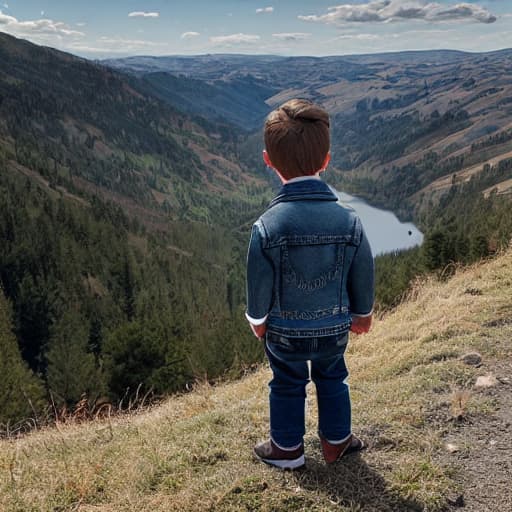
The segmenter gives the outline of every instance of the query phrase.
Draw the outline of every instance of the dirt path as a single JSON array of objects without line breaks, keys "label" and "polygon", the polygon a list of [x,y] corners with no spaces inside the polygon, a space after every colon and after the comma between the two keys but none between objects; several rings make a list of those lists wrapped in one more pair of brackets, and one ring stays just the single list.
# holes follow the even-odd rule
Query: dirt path
[{"label": "dirt path", "polygon": [[461,488],[448,499],[452,510],[457,508],[469,512],[512,512],[512,361],[482,365],[482,374],[493,374],[499,382],[494,386],[476,391],[475,394],[482,394],[491,399],[496,405],[496,411],[475,416],[454,426],[446,436],[446,442],[458,447],[458,451],[446,456],[447,463],[454,465],[457,471],[457,481]]}]

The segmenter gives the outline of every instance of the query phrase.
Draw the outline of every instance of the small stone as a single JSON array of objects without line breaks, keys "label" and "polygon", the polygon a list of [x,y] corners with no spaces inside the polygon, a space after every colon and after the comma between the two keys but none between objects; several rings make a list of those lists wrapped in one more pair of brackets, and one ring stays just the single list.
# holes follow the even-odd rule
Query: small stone
[{"label": "small stone", "polygon": [[447,498],[447,500],[448,504],[457,507],[464,507],[465,505],[464,498],[462,494],[458,495],[455,495]]},{"label": "small stone", "polygon": [[454,453],[459,451],[459,447],[456,444],[452,443],[446,443],[445,446],[446,450],[450,453]]},{"label": "small stone", "polygon": [[477,352],[470,352],[460,357],[460,359],[464,364],[478,367],[479,366],[481,365],[482,361],[482,355]]},{"label": "small stone", "polygon": [[493,387],[499,384],[499,382],[495,376],[491,374],[486,375],[478,377],[475,383],[475,387],[480,388],[486,388]]},{"label": "small stone", "polygon": [[496,440],[490,440],[489,444],[491,445],[489,446],[494,446],[498,443],[497,442]]}]

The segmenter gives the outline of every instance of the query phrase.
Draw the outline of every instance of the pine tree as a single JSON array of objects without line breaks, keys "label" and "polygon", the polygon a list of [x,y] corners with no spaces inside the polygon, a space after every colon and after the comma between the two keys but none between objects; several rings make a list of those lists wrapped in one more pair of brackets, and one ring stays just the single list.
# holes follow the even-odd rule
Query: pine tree
[{"label": "pine tree", "polygon": [[447,262],[447,246],[448,242],[446,234],[440,230],[436,230],[427,234],[422,247],[425,267],[429,270],[434,270],[442,268]]},{"label": "pine tree", "polygon": [[0,288],[0,373],[2,380],[0,387],[0,424],[13,423],[33,417],[43,410],[44,404],[44,390],[41,382],[29,369],[22,359],[16,339],[13,333],[10,308]]},{"label": "pine tree", "polygon": [[156,315],[152,318],[145,321],[135,321],[124,325],[112,332],[107,338],[104,345],[105,363],[110,379],[109,387],[115,398],[122,398],[125,394],[133,395],[141,385],[143,391],[153,390],[157,394],[175,391],[181,388],[186,381],[187,373],[186,367],[187,363],[183,352],[178,345],[176,339],[172,336],[170,322],[168,326],[160,319]]},{"label": "pine tree", "polygon": [[105,392],[104,379],[100,370],[96,366],[94,354],[89,351],[89,323],[83,318],[79,312],[69,308],[62,316],[53,327],[50,339],[49,348],[46,356],[48,364],[47,375],[48,387],[57,405],[73,405],[78,402],[83,394],[93,400]]}]

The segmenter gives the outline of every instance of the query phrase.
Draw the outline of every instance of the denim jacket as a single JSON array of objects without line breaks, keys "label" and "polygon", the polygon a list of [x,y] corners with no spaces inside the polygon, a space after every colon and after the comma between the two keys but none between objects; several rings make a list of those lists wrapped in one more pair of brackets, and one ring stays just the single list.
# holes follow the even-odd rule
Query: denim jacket
[{"label": "denim jacket", "polygon": [[374,297],[374,272],[373,259],[368,242],[360,221],[354,211],[338,204],[336,196],[325,183],[318,179],[310,178],[285,184],[266,210],[253,226],[247,257],[247,319],[255,325],[267,323],[267,332],[288,337],[316,337],[340,334],[348,331],[351,324],[351,315],[366,316],[372,312]]}]

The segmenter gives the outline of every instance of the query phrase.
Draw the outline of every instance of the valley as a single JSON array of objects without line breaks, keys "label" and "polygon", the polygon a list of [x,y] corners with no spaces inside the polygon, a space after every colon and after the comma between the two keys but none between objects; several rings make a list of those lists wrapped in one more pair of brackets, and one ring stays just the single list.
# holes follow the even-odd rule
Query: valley
[{"label": "valley", "polygon": [[[477,168],[488,162],[491,166],[510,157],[512,143],[489,147],[488,142],[495,139],[511,139],[512,95],[512,50],[503,50],[484,54],[447,51],[407,52],[373,55],[329,57],[283,57],[228,55],[188,57],[135,57],[104,61],[108,65],[134,74],[151,83],[156,72],[160,82],[178,83],[182,80],[197,80],[207,88],[223,88],[226,95],[219,105],[218,98],[205,92],[205,97],[215,99],[206,115],[212,119],[228,118],[237,125],[257,131],[253,136],[261,145],[260,129],[264,115],[283,102],[294,97],[304,97],[321,104],[331,113],[333,166],[336,177],[345,188],[387,208],[396,208],[396,202],[390,202],[390,196],[396,192],[393,177],[394,168],[404,172],[434,155],[427,183],[422,175],[412,181],[405,197],[400,193],[400,215],[410,216],[417,206],[418,197],[432,194],[436,198],[440,189],[447,189],[442,174],[450,161],[463,159],[456,172],[463,182]],[[244,101],[255,115],[249,115],[229,90],[244,80]],[[381,193],[382,186],[391,190],[385,195]],[[475,151],[478,146],[486,147],[486,151]],[[180,105],[187,111],[187,102]]]},{"label": "valley", "polygon": [[[252,338],[245,321],[245,254],[251,225],[266,206],[279,184],[261,162],[263,119],[272,108],[296,95],[324,104],[331,114],[332,163],[326,175],[327,183],[416,224],[425,236],[422,246],[377,257],[377,311],[386,311],[400,303],[417,276],[431,272],[446,277],[454,265],[471,263],[499,252],[512,238],[510,209],[512,170],[512,50],[473,55],[465,52],[435,51],[316,58],[238,55],[206,55],[194,57],[135,57],[97,62],[0,34],[0,262],[1,342],[13,363],[8,365],[15,397],[0,394],[0,406],[9,399],[13,404],[0,419],[10,432],[22,432],[35,426],[26,424],[28,396],[36,414],[37,427],[56,420],[82,402],[93,415],[97,404],[109,403],[121,409],[144,395],[151,401],[191,387],[198,378],[210,382],[237,377],[263,358],[263,351]],[[414,231],[395,221],[393,229],[403,231],[406,248]]]}]

